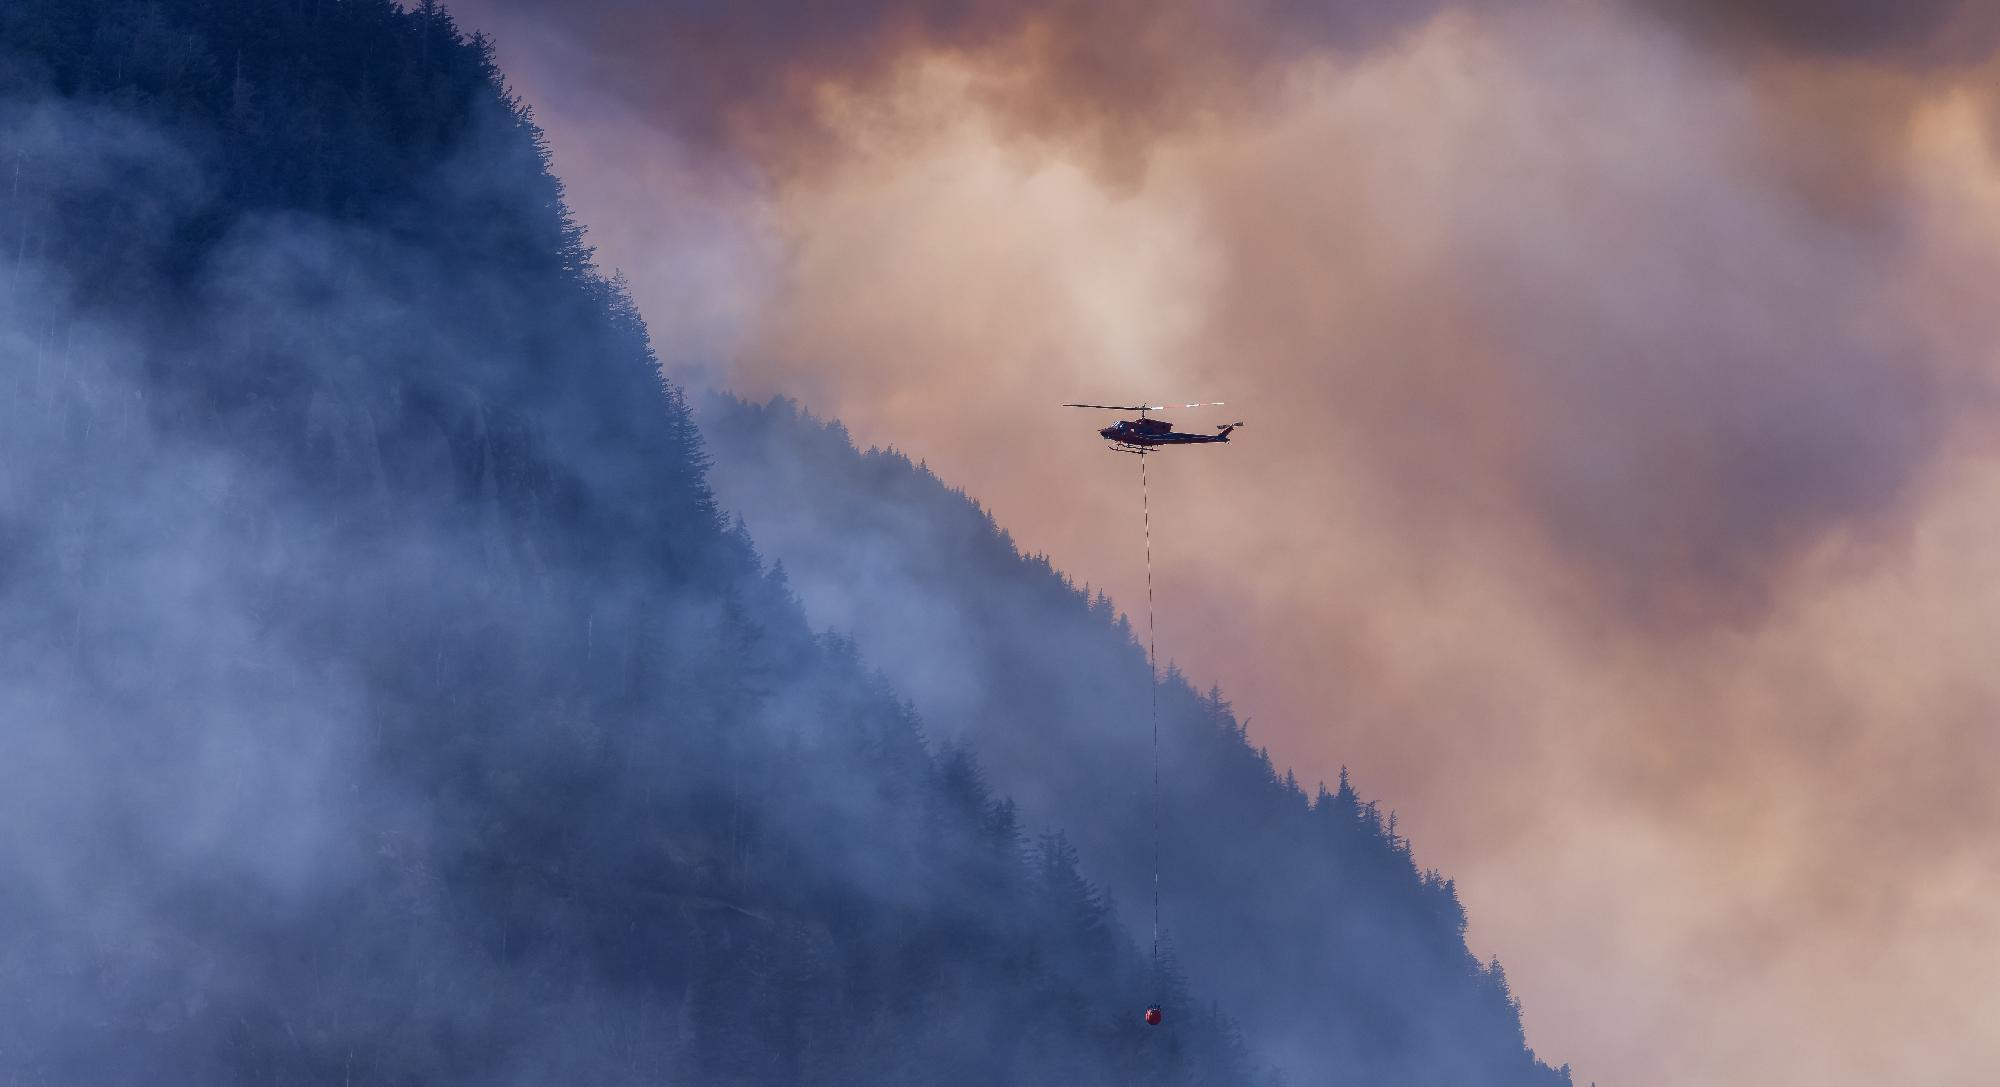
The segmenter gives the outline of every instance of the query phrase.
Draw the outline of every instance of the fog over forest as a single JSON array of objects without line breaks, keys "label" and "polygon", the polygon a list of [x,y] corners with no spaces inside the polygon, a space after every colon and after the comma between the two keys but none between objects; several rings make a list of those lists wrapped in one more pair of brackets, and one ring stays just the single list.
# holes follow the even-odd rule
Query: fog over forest
[{"label": "fog over forest", "polygon": [[0,1083],[166,1083],[1348,1083],[1556,1085],[1571,1077],[1529,1049],[1501,964],[1472,958],[1455,890],[1349,782],[1303,785],[1276,770],[1220,692],[1163,669],[1165,938],[1156,960],[1150,941],[1151,822],[1141,721],[1152,673],[1120,608],[1015,547],[975,504],[903,457],[869,451],[788,403],[688,402],[662,375],[643,316],[568,213],[541,134],[480,38],[435,5],[372,0],[15,0],[0,11]]}]

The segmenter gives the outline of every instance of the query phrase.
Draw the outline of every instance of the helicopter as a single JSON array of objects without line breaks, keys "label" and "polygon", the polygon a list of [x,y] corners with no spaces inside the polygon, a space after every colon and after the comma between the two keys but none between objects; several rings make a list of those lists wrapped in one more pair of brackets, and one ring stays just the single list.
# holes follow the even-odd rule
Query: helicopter
[{"label": "helicopter", "polygon": [[1178,405],[1138,405],[1128,406],[1072,403],[1060,406],[1117,411],[1137,411],[1139,418],[1122,420],[1099,430],[1099,434],[1109,441],[1111,450],[1144,456],[1166,446],[1220,443],[1227,443],[1233,430],[1244,425],[1241,421],[1216,427],[1216,434],[1176,432],[1169,421],[1149,417],[1149,412],[1177,406],[1187,408],[1222,406],[1223,402],[1204,402]]}]

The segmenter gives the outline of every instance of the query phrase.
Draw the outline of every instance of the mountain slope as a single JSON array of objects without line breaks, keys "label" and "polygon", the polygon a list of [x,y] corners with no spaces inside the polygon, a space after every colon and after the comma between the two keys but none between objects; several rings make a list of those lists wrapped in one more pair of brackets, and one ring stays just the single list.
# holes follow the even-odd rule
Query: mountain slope
[{"label": "mountain slope", "polygon": [[0,1080],[9,1083],[1240,1083],[1256,1075],[1230,1022],[1182,984],[1168,1030],[1140,1026],[1150,969],[1060,832],[1028,833],[965,750],[932,751],[911,708],[840,639],[813,635],[785,585],[715,512],[700,439],[621,285],[594,270],[527,111],[507,95],[488,48],[429,3],[17,0],[0,14],[0,697]]},{"label": "mountain slope", "polygon": [[[1134,912],[1150,900],[1153,839],[1144,712],[1149,674],[1143,647],[1106,597],[1079,589],[1040,556],[1020,556],[1006,533],[976,503],[894,451],[857,451],[838,422],[822,422],[785,400],[756,405],[717,395],[701,405],[717,493],[783,565],[814,618],[852,632],[863,654],[912,697],[932,732],[974,745],[1030,822],[1068,827],[1084,863]],[[1167,921],[1191,981],[1240,1014],[1252,1045],[1310,1082],[1544,1084],[1568,1082],[1529,1051],[1500,965],[1475,961],[1464,945],[1465,915],[1450,880],[1415,867],[1408,844],[1345,780],[1310,797],[1254,747],[1217,690],[1204,695],[1170,669],[1158,691],[1165,789],[1160,847]]]}]

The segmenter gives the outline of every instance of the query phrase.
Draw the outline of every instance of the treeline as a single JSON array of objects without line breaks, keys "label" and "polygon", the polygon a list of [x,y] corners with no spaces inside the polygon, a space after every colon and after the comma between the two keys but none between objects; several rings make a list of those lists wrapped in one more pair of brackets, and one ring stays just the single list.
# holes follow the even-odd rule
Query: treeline
[{"label": "treeline", "polygon": [[[1083,862],[1121,903],[1148,904],[1153,876],[1148,667],[1143,644],[1110,599],[1056,570],[1045,555],[1021,555],[1004,529],[973,500],[895,450],[856,450],[846,430],[783,399],[756,405],[718,394],[700,405],[718,493],[784,568],[815,616],[848,631],[941,736],[979,749],[998,787],[1019,798],[1028,821],[1068,827]],[[1239,1015],[1254,1051],[1272,1055],[1305,1081],[1415,1084],[1564,1084],[1570,1073],[1539,1062],[1525,1041],[1517,1005],[1498,961],[1479,962],[1465,945],[1466,915],[1451,879],[1419,866],[1393,815],[1360,798],[1342,770],[1336,787],[1302,788],[1290,769],[1280,774],[1216,688],[1203,693],[1167,662],[1158,691],[1164,793],[1160,835],[1165,918],[1193,984]]]}]

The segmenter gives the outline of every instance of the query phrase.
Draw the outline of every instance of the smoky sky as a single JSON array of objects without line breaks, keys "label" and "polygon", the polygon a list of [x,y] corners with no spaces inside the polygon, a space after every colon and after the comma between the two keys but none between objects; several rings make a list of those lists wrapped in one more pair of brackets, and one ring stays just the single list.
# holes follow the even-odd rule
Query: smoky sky
[{"label": "smoky sky", "polygon": [[[1302,780],[1331,779],[1344,763],[1400,813],[1421,858],[1461,880],[1476,946],[1506,961],[1537,1049],[1575,1059],[1583,1083],[1987,1081],[1999,1067],[1978,979],[1996,928],[1982,897],[2000,891],[1990,721],[2000,702],[1974,650],[1993,632],[1980,532],[1994,521],[1992,256],[2000,242],[2000,174],[1991,149],[1992,9],[1974,4],[1543,2],[1515,5],[562,5],[497,0],[457,10],[499,33],[502,59],[540,109],[578,209],[609,262],[627,268],[670,366],[756,397],[783,392],[967,486],[1025,546],[1131,607],[1143,597],[1134,470],[1098,450],[1094,417],[1055,408],[1060,401],[1229,400],[1226,415],[1173,417],[1189,426],[1248,419],[1229,447],[1155,460],[1151,497],[1163,656],[1222,688]],[[842,587],[799,585],[809,607]]]},{"label": "smoky sky", "polygon": [[1724,36],[1742,37],[1782,49],[1829,56],[1891,58],[1900,63],[1924,65],[1976,59],[1990,55],[2000,23],[1990,6],[1964,0],[1913,0],[1889,5],[1862,0],[1646,0],[1662,14],[1683,17],[1702,29]]},{"label": "smoky sky", "polygon": [[[876,0],[847,4],[594,1],[562,5],[558,16],[536,0],[472,0],[457,7],[469,19],[520,20],[580,51],[580,80],[637,105],[681,138],[706,147],[747,152],[769,167],[802,165],[825,152],[830,98],[876,92],[896,79],[901,61],[923,54],[955,57],[976,67],[980,100],[1020,133],[1088,148],[1116,172],[1135,169],[1150,142],[1165,130],[1223,117],[1257,97],[1273,71],[1301,58],[1393,48],[1402,36],[1440,14],[1496,7],[1487,0],[1351,0],[1327,5],[1287,0],[1192,0],[1166,5],[1127,0],[1094,3],[1039,0]],[[2000,14],[1967,0],[1913,0],[1907,3],[1795,0],[1623,0],[1671,30],[1700,36],[1722,47],[1917,69],[1967,64],[1989,56],[2000,33]],[[1579,14],[1605,5],[1575,2]]]},{"label": "smoky sky", "polygon": [[[829,97],[874,92],[897,77],[897,61],[915,53],[955,57],[976,63],[981,98],[1026,135],[1088,145],[1107,169],[1130,171],[1154,134],[1225,108],[1270,63],[1327,49],[1354,50],[1385,40],[1442,8],[1438,0],[1370,0],[1328,6],[1289,0],[1211,1],[1167,5],[1128,0],[1050,4],[1019,0],[878,0],[838,4],[647,3],[613,0],[567,5],[546,29],[587,55],[593,83],[642,108],[686,140],[712,148],[746,152],[772,166],[799,167],[826,151]],[[475,19],[490,9],[495,19],[539,22],[547,8],[530,0],[483,0],[459,8]]]}]

